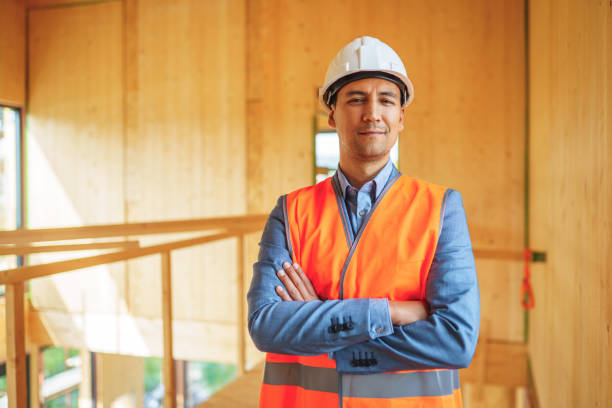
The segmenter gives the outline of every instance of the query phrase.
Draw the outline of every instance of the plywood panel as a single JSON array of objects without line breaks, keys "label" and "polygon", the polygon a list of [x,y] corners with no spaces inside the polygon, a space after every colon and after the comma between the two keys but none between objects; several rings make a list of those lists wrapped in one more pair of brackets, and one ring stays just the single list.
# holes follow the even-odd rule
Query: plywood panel
[{"label": "plywood panel", "polygon": [[[63,311],[50,311],[37,311],[38,317],[50,335],[50,342],[44,344],[53,344],[99,352],[140,356],[163,356],[162,318],[145,318],[109,313],[89,313],[80,315]],[[190,321],[175,319],[173,323],[174,359],[204,361],[211,361],[236,364],[237,354],[236,324]],[[261,361],[261,356],[251,356],[247,360],[247,366],[251,367]]]},{"label": "plywood panel", "polygon": [[[312,118],[318,108],[315,93],[322,82],[328,64],[338,50],[352,39],[365,34],[377,37],[386,42],[400,54],[415,85],[415,102],[407,111],[406,128],[400,137],[400,169],[406,174],[455,188],[462,192],[474,246],[516,250],[523,246],[524,72],[523,1],[492,2],[488,1],[447,1],[427,2],[390,0],[379,2],[374,10],[368,1],[332,1],[287,2],[272,0],[258,0],[248,2],[248,70],[247,93],[248,115],[248,212],[269,212],[279,195],[312,182]],[[478,264],[483,296],[482,314],[493,321],[491,332],[493,338],[517,341],[522,339],[522,318],[518,288],[521,277],[521,263],[487,261]]]},{"label": "plywood panel", "polygon": [[[135,78],[138,84],[128,83],[128,107],[136,116],[130,116],[126,132],[126,214],[128,222],[240,214],[245,214],[245,113],[244,94],[246,74],[245,67],[245,1],[206,1],[188,0],[173,2],[150,0],[136,2],[128,2],[129,20],[136,28],[130,27],[127,42],[133,45],[127,61],[133,61],[138,65],[127,67],[128,77]],[[235,321],[236,311],[234,292],[236,285],[235,242],[230,241],[173,253],[174,314],[175,318],[218,321]],[[159,282],[157,261],[129,263],[129,312],[141,316],[159,316]]]},{"label": "plywood panel", "polygon": [[[95,387],[96,405],[104,407],[136,407],[142,405],[144,390],[145,392],[145,362],[143,358],[110,354],[100,353],[95,356]],[[129,373],[129,375],[117,375],[120,373]]]},{"label": "plywood panel", "polygon": [[[27,154],[28,196],[28,226],[34,228],[123,222],[123,137],[122,124],[123,120],[121,22],[121,4],[116,2],[57,9],[33,10],[29,11],[29,76]],[[87,271],[70,273],[50,278],[31,281],[33,303],[37,308],[67,310],[79,313],[93,311],[117,312],[124,298],[124,267],[119,263]],[[47,262],[65,257],[65,254],[30,256],[31,263]]]},{"label": "plywood panel", "polygon": [[2,0],[0,18],[0,104],[8,104],[18,106],[25,106],[26,80],[26,14],[24,1],[19,0]]},{"label": "plywood panel", "polygon": [[612,9],[607,2],[570,0],[558,1],[536,0],[530,2],[530,87],[531,211],[530,236],[534,246],[546,249],[548,256],[547,264],[534,267],[534,286],[537,302],[531,318],[530,351],[536,386],[541,406],[569,407],[584,406],[610,406],[610,375],[612,367],[610,352],[610,272],[612,197],[612,128],[610,119],[612,64],[610,48]]}]

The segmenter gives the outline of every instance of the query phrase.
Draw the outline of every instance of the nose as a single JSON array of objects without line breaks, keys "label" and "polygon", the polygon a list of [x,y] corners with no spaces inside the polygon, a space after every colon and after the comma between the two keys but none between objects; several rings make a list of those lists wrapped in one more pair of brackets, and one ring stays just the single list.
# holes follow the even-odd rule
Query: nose
[{"label": "nose", "polygon": [[380,107],[378,103],[375,98],[371,98],[366,104],[364,108],[363,119],[364,122],[378,122],[381,120]]}]

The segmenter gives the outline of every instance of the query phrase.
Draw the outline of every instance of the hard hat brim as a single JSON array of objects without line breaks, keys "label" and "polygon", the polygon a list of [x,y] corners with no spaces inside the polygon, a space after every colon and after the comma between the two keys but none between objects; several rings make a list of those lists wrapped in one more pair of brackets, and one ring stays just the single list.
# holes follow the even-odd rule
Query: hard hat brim
[{"label": "hard hat brim", "polygon": [[[345,85],[356,80],[372,77],[375,78],[379,77],[400,85],[391,79],[380,74],[380,72],[398,79],[400,83],[404,85],[407,93],[407,96],[402,107],[406,107],[411,104],[414,98],[414,88],[412,83],[408,77],[396,71],[376,69],[369,70],[357,69],[350,71],[346,71],[336,76],[327,82],[323,87],[319,88],[319,101],[328,113],[331,111],[331,107],[327,103],[325,99],[327,92],[339,82],[342,84],[334,90],[334,95]],[[340,81],[344,78],[350,78],[346,82]],[[358,73],[364,74],[357,76],[353,75]],[[356,77],[353,80],[350,76]],[[367,74],[371,72],[371,76]]]}]

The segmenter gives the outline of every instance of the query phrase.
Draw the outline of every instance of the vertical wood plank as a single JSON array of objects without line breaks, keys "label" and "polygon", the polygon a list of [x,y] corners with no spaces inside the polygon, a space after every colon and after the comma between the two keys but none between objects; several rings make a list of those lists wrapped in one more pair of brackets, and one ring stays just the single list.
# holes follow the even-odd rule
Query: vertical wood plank
[{"label": "vertical wood plank", "polygon": [[[30,408],[40,408],[40,392],[42,383],[40,373],[42,360],[40,357],[40,348],[35,344],[30,343],[28,346],[29,360],[29,386]],[[28,333],[30,333],[29,328],[28,329]]]},{"label": "vertical wood plank", "polygon": [[246,362],[246,348],[245,329],[246,325],[245,310],[245,292],[244,277],[247,257],[245,252],[246,250],[246,235],[242,234],[237,237],[237,288],[236,292],[237,306],[237,348],[237,361],[238,375],[244,374]]},{"label": "vertical wood plank", "polygon": [[533,267],[533,285],[536,296],[536,307],[531,311],[529,345],[533,378],[540,407],[609,407],[612,369],[610,343],[610,316],[605,312],[610,300],[610,260],[612,209],[612,153],[610,117],[611,61],[610,56],[612,7],[609,1],[553,0],[529,0],[530,115],[530,239],[533,247],[545,249],[549,254],[546,264]]},{"label": "vertical wood plank", "polygon": [[26,101],[26,77],[25,73],[26,69],[26,17],[25,2],[18,0],[5,0],[1,2],[2,11],[0,14],[0,54],[3,58],[0,58],[0,104],[8,104],[18,106],[24,106]]},{"label": "vertical wood plank", "polygon": [[26,380],[25,325],[24,294],[24,283],[17,283],[15,284],[7,284],[5,293],[6,301],[6,326],[7,354],[6,369],[8,401],[10,408],[27,408]]},{"label": "vertical wood plank", "polygon": [[164,345],[163,364],[164,398],[164,407],[176,408],[176,392],[175,388],[176,380],[175,366],[173,356],[172,316],[172,286],[171,281],[172,277],[171,268],[171,256],[170,252],[165,252],[161,254],[162,306],[163,332],[163,341]]}]

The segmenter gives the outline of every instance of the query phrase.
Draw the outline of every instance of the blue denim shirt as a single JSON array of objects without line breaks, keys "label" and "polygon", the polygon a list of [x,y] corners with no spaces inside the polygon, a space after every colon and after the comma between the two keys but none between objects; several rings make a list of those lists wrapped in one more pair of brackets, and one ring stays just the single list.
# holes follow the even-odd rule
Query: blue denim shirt
[{"label": "blue denim shirt", "polygon": [[390,159],[386,164],[373,179],[366,183],[359,189],[352,186],[339,167],[337,171],[337,178],[339,182],[341,191],[344,197],[353,233],[355,236],[358,231],[377,198],[379,197],[394,167]]},{"label": "blue denim shirt", "polygon": [[[315,355],[327,353],[336,360],[337,371],[341,373],[372,373],[389,371],[468,367],[477,342],[480,314],[478,285],[471,243],[461,197],[457,191],[450,189],[446,191],[442,229],[428,277],[425,296],[429,307],[429,314],[426,319],[403,326],[392,326],[387,299],[366,298],[337,300],[322,300],[305,302],[293,301],[285,302],[276,294],[275,287],[282,284],[276,275],[283,262],[292,262],[286,239],[281,196],[269,217],[262,235],[258,260],[254,265],[250,289],[247,296],[249,311],[248,322],[250,334],[257,348],[263,351],[284,354]],[[354,325],[353,331],[328,331],[330,322],[350,315]],[[360,355],[376,358],[378,365],[352,367],[351,360]],[[398,171],[392,166],[391,177]]]}]

